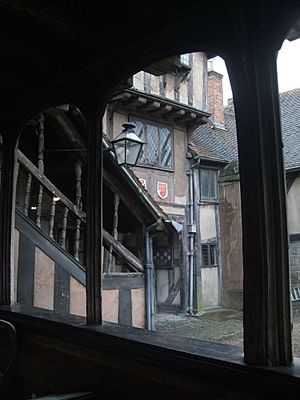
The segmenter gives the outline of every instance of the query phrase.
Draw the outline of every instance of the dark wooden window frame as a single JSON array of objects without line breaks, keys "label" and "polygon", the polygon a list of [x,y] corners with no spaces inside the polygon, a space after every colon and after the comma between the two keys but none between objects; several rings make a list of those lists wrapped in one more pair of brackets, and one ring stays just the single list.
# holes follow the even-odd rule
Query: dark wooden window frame
[{"label": "dark wooden window frame", "polygon": [[[11,213],[11,210],[7,209],[7,205],[10,204],[13,197],[13,175],[15,155],[14,148],[10,147],[5,149],[7,153],[3,159],[4,163],[3,169],[12,172],[3,176],[3,188],[1,196],[2,210],[2,220],[6,221],[1,230],[1,235],[4,245],[2,251],[2,256],[4,260],[1,265],[7,266],[11,263],[7,255],[10,255],[10,238],[11,232],[10,221],[7,221],[6,215]],[[99,131],[98,124],[94,123],[91,128],[91,140],[89,144],[90,151],[93,156],[89,164],[91,169],[89,175],[90,187],[94,188],[90,194],[88,215],[90,215],[90,230],[89,237],[97,238],[99,234],[98,230],[99,226],[93,217],[99,210],[99,198],[100,188],[99,185],[101,181],[95,174],[95,165],[96,153],[99,157],[99,150],[96,152],[94,149],[101,149],[101,140],[94,140],[98,136],[94,133]],[[99,255],[95,248],[95,239],[89,244],[89,249],[92,259],[89,261],[92,267],[89,273],[87,290],[88,320],[89,324],[101,323],[100,310],[100,304],[96,302],[97,297],[99,294],[99,285],[96,283],[99,276],[99,272],[97,266],[99,263]],[[253,198],[247,198],[247,180],[251,178],[254,173],[248,169],[248,164],[242,158],[243,162],[240,167],[241,175],[241,183],[243,195],[242,199],[243,217],[248,215],[248,208],[256,213],[258,205],[253,202]],[[2,295],[2,304],[9,304],[10,300],[9,279],[10,273],[7,268],[2,274],[2,289],[4,288]],[[218,353],[219,359],[233,362],[238,370],[242,364],[243,356],[239,349],[237,352],[239,356],[233,360],[227,351],[228,347],[221,346],[223,350]],[[248,323],[256,317],[257,310],[253,306],[247,308],[246,321]],[[268,204],[266,209],[261,210],[263,216],[271,216],[270,209],[276,204],[272,198],[272,202]],[[244,147],[249,145],[245,139],[245,142],[241,141],[241,155],[248,155]],[[269,143],[264,154],[266,158],[272,159],[273,154],[270,155],[270,148]],[[245,268],[250,281],[253,280],[253,273],[250,273],[252,268]],[[278,183],[274,176],[274,167],[272,170],[272,182],[277,188]],[[282,221],[285,222],[286,216],[281,208]],[[213,354],[206,348],[207,356],[214,358]],[[284,194],[285,190],[283,184],[280,190],[280,194]],[[251,364],[259,364],[259,360],[251,360]],[[253,303],[253,291],[248,298]],[[263,293],[260,298],[266,298],[269,294]],[[22,315],[17,316],[13,313],[16,319],[23,319]],[[292,370],[292,374],[298,373],[296,367]],[[257,338],[255,337],[250,340],[257,344]],[[152,342],[153,335],[149,334],[149,341]],[[250,134],[252,142],[253,140],[253,129]],[[280,167],[275,175],[280,176]],[[246,244],[250,243],[246,236]],[[160,351],[164,353],[165,349],[163,347]],[[246,223],[251,226],[251,220]],[[253,165],[252,155],[250,164]],[[266,162],[262,167],[266,169]],[[282,184],[284,175],[282,171]],[[281,150],[279,143],[277,148]],[[249,226],[245,232],[249,232]],[[253,330],[253,324],[251,324],[251,330]],[[200,352],[197,356],[202,357]],[[260,328],[262,324],[256,325]],[[215,346],[211,344],[212,350]],[[260,234],[264,231],[261,228]],[[284,241],[281,243],[284,248]],[[144,337],[148,337],[147,332]],[[204,360],[200,361],[200,365]],[[94,184],[97,180],[97,185]],[[98,187],[99,193],[97,194]],[[96,164],[99,164],[99,160]],[[246,181],[246,184],[242,184]]]},{"label": "dark wooden window frame", "polygon": [[[283,394],[299,391],[300,366],[298,362],[292,365],[290,339],[291,332],[288,275],[288,245],[286,225],[285,193],[276,69],[276,54],[278,43],[271,45],[271,41],[260,40],[259,29],[245,35],[239,31],[247,28],[240,25],[235,37],[243,50],[243,58],[235,51],[231,53],[228,61],[236,103],[237,127],[241,139],[239,143],[242,204],[244,234],[245,284],[245,360],[242,352],[220,345],[192,347],[188,353],[177,344],[177,348],[163,340],[159,341],[149,333],[139,341],[135,338],[122,343],[114,333],[103,337],[90,333],[102,327],[76,328],[15,314],[9,310],[10,296],[10,270],[12,201],[13,195],[14,146],[6,143],[3,168],[7,173],[3,175],[2,189],[0,199],[0,240],[2,244],[0,252],[1,267],[0,290],[2,309],[0,315],[20,326],[27,325],[28,332],[43,331],[54,337],[75,337],[82,345],[87,337],[90,346],[101,346],[107,351],[125,353],[127,357],[145,361],[162,367],[179,368],[185,373],[207,375],[214,379],[221,376],[227,384],[238,380],[250,390],[254,383],[268,389],[267,395],[278,394],[281,387]],[[88,234],[90,241],[88,247],[90,269],[87,288],[88,320],[90,325],[101,323],[98,316],[101,305],[95,302],[100,299],[99,253],[97,248],[101,238],[99,227],[101,169],[97,156],[102,144],[97,141],[99,126],[95,125],[89,143],[92,157],[89,163],[89,175]]]}]

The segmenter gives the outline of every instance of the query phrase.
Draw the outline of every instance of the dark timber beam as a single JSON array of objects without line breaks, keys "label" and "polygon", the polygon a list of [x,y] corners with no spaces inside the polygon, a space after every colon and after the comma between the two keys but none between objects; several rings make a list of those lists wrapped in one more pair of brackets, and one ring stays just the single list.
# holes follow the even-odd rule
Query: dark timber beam
[{"label": "dark timber beam", "polygon": [[160,102],[156,101],[150,101],[145,104],[146,105],[138,106],[137,110],[140,111],[157,111],[160,107],[161,106]]},{"label": "dark timber beam", "polygon": [[272,49],[266,38],[259,30],[250,36],[248,31],[240,32],[240,26],[236,33],[236,38],[243,50],[243,54],[233,53],[226,61],[232,81],[232,86],[235,102],[236,119],[238,135],[243,231],[244,283],[244,341],[245,361],[250,364],[274,366],[290,366],[292,362],[291,335],[291,321],[289,275],[288,243],[286,213],[285,186],[278,89],[276,69],[276,48]]},{"label": "dark timber beam", "polygon": [[136,97],[132,96],[129,100],[123,101],[122,102],[122,106],[125,107],[127,108],[125,109],[132,109],[136,110],[138,106],[144,105],[147,103],[147,99],[145,98],[140,96]]},{"label": "dark timber beam", "polygon": [[116,254],[126,261],[134,271],[139,272],[144,272],[144,269],[142,264],[140,260],[123,245],[105,230],[103,228],[103,239],[104,243],[108,245],[108,247],[112,247],[112,251],[115,255]]},{"label": "dark timber beam", "polygon": [[197,116],[196,114],[191,112],[192,113],[187,113],[184,115],[180,116],[176,118],[175,117],[175,121],[179,122],[183,122],[192,121],[196,120]]},{"label": "dark timber beam", "polygon": [[101,254],[102,250],[101,241],[102,219],[102,168],[103,163],[102,156],[102,138],[100,133],[102,129],[97,110],[88,115],[88,155],[87,208],[86,216],[87,222],[86,254],[87,252],[86,269],[87,317],[87,323],[91,325],[102,323],[101,302]]},{"label": "dark timber beam", "polygon": [[118,193],[121,199],[128,209],[129,210],[130,210],[140,223],[144,223],[145,221],[145,216],[138,206],[135,205],[136,201],[136,199],[128,193],[128,189],[117,179],[110,173],[106,170],[104,170],[103,173],[103,177],[105,185],[114,193]]},{"label": "dark timber beam", "polygon": [[1,150],[2,154],[1,188],[0,193],[0,244],[1,242],[0,251],[0,305],[10,305],[10,286],[11,282],[10,279],[11,273],[10,269],[11,265],[12,249],[11,241],[13,236],[12,231],[14,219],[13,217],[14,211],[14,201],[16,181],[16,161],[15,146],[13,142],[6,139],[3,143]]},{"label": "dark timber beam", "polygon": [[175,120],[179,118],[183,118],[181,117],[185,116],[186,112],[184,110],[180,109],[175,109],[173,110],[172,110],[168,113],[166,114],[166,118]]}]

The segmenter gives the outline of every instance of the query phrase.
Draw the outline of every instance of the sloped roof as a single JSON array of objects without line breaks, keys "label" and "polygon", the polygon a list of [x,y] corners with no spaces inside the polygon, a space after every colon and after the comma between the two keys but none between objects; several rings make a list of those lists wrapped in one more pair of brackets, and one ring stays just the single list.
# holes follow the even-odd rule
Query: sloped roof
[{"label": "sloped roof", "polygon": [[280,94],[281,118],[282,130],[284,149],[284,155],[285,165],[286,169],[300,168],[300,87]]},{"label": "sloped roof", "polygon": [[235,118],[233,113],[225,113],[225,128],[223,129],[214,125],[210,119],[207,124],[198,127],[193,133],[191,147],[198,154],[204,156],[208,156],[219,159],[223,159],[229,161],[235,160],[238,156],[235,123]]},{"label": "sloped roof", "polygon": [[[199,127],[193,132],[191,140],[191,149],[195,151],[198,155],[206,157],[207,156],[213,157],[218,159],[222,158],[230,162],[238,159],[238,154],[236,128],[234,109],[232,105],[224,108],[225,128],[221,129],[214,126],[213,122],[209,120],[207,124]],[[285,168],[288,170],[300,167],[300,88],[280,93],[280,105],[282,132],[284,148],[284,154]]]}]

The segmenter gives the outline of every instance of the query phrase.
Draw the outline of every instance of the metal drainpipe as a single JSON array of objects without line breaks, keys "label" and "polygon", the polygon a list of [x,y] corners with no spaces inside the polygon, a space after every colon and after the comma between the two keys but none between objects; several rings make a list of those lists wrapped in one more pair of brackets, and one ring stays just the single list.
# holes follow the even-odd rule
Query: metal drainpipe
[{"label": "metal drainpipe", "polygon": [[189,277],[189,291],[188,312],[190,315],[194,315],[194,306],[193,308],[194,302],[194,242],[196,230],[196,226],[194,223],[194,211],[193,209],[194,205],[193,182],[193,172],[191,168],[187,172],[189,179],[189,187],[188,210],[188,230],[189,248],[188,255]]},{"label": "metal drainpipe", "polygon": [[162,219],[160,217],[155,223],[147,227],[145,233],[146,255],[146,266],[145,264],[146,270],[146,306],[147,330],[155,330],[154,317],[154,275],[153,252],[153,245],[152,238],[150,232],[154,230],[162,223]]},{"label": "metal drainpipe", "polygon": [[145,264],[146,270],[146,310],[147,326],[146,326],[148,330],[153,330],[152,321],[153,320],[152,313],[151,284],[151,277],[152,267],[150,259],[150,235],[148,231],[145,232],[146,250],[146,266]]}]

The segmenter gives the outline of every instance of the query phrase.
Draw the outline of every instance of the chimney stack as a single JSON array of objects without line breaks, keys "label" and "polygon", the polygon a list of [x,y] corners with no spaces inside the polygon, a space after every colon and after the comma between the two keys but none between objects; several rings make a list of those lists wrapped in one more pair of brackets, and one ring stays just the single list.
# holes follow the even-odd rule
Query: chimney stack
[{"label": "chimney stack", "polygon": [[212,114],[211,118],[215,125],[219,127],[224,128],[224,117],[223,94],[223,82],[222,84],[223,75],[213,70],[213,62],[210,60],[208,63],[208,111]]}]

